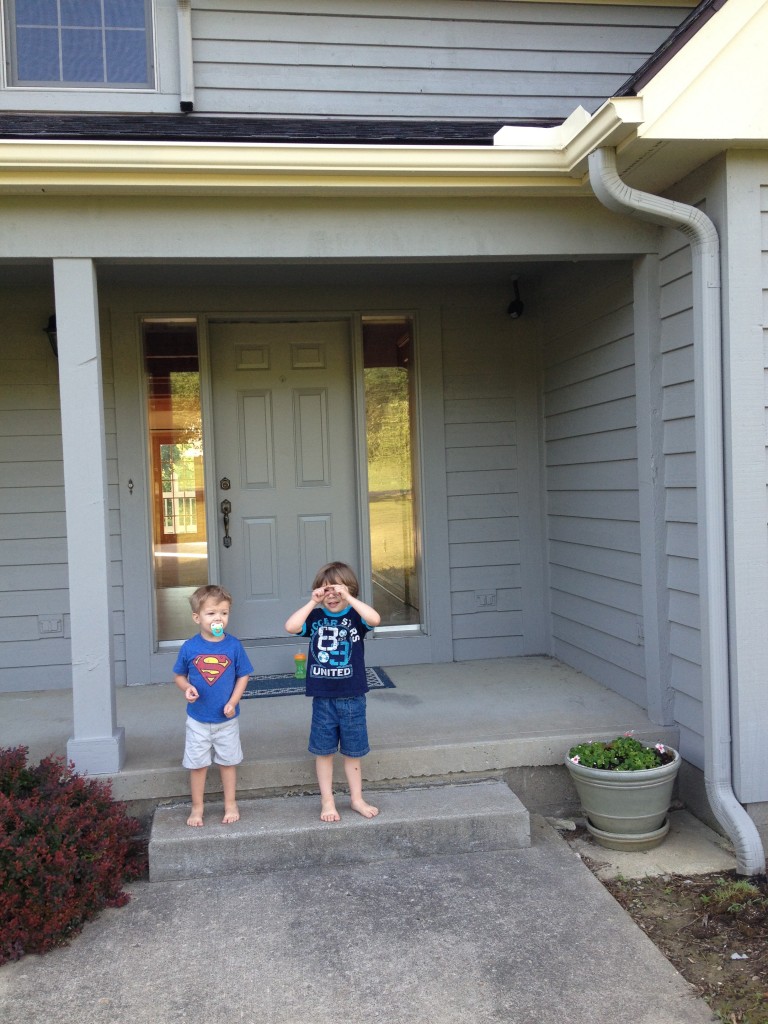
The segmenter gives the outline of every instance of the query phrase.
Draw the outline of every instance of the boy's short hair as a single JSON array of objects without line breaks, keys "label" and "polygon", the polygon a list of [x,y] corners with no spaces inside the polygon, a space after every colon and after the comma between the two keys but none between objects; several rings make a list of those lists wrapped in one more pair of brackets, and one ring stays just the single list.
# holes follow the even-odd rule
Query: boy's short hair
[{"label": "boy's short hair", "polygon": [[227,601],[231,606],[232,602],[231,594],[225,589],[218,585],[208,584],[198,588],[189,596],[189,601],[193,614],[197,614],[202,606],[209,600],[222,601]]},{"label": "boy's short hair", "polygon": [[359,585],[356,575],[350,566],[342,562],[334,561],[323,566],[318,570],[312,585],[312,591],[328,584],[343,584],[353,597],[357,597],[359,592]]}]

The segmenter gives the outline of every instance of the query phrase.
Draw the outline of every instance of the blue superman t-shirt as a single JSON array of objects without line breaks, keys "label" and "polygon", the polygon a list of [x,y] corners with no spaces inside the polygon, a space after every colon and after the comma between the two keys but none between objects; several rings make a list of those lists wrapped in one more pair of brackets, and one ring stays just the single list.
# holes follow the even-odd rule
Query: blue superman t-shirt
[{"label": "blue superman t-shirt", "polygon": [[301,635],[310,637],[310,642],[306,678],[306,695],[313,697],[349,697],[364,694],[368,691],[363,643],[364,636],[372,629],[350,605],[338,613],[332,613],[320,606],[310,613],[305,622]]},{"label": "blue superman t-shirt", "polygon": [[[183,643],[173,669],[174,673],[185,676],[198,691],[199,699],[187,705],[187,714],[198,722],[217,723],[228,721],[222,710],[231,697],[237,678],[252,673],[253,667],[239,639],[227,634],[218,642],[207,641],[199,633]],[[237,705],[235,718],[239,715],[241,708]]]}]

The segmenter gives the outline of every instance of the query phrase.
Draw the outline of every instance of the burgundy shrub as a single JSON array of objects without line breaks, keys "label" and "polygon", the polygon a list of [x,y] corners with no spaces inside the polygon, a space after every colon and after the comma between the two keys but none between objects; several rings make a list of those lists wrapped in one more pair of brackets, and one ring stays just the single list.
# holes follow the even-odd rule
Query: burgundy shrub
[{"label": "burgundy shrub", "polygon": [[138,876],[142,869],[134,840],[141,823],[126,814],[124,805],[112,800],[110,784],[76,774],[74,766],[54,757],[45,758],[36,766],[27,765],[27,747],[0,748],[0,963],[18,959],[26,953],[42,953],[66,941],[103,908],[123,906],[130,899],[123,889],[124,881]]}]

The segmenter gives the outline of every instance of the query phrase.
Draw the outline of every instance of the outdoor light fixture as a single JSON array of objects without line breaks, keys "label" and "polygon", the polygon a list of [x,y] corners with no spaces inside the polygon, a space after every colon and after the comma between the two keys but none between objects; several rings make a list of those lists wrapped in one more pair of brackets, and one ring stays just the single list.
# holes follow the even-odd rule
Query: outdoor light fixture
[{"label": "outdoor light fixture", "polygon": [[55,357],[58,358],[58,346],[57,331],[56,318],[55,314],[51,314],[44,330],[48,338],[52,350]]},{"label": "outdoor light fixture", "polygon": [[518,279],[516,277],[512,279],[514,290],[514,296],[507,309],[507,315],[512,319],[517,319],[522,316],[524,309],[524,305],[520,298]]}]

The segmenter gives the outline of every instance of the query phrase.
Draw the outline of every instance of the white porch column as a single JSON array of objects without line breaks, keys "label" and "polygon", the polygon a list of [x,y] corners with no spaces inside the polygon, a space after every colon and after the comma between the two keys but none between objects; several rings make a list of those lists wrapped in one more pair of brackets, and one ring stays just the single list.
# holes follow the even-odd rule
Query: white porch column
[{"label": "white porch column", "polygon": [[90,259],[64,259],[53,260],[59,370],[69,577],[74,733],[68,742],[67,753],[79,771],[95,774],[109,774],[120,770],[124,753],[124,729],[117,729],[110,597],[110,563],[105,436],[99,327],[95,269]]}]

